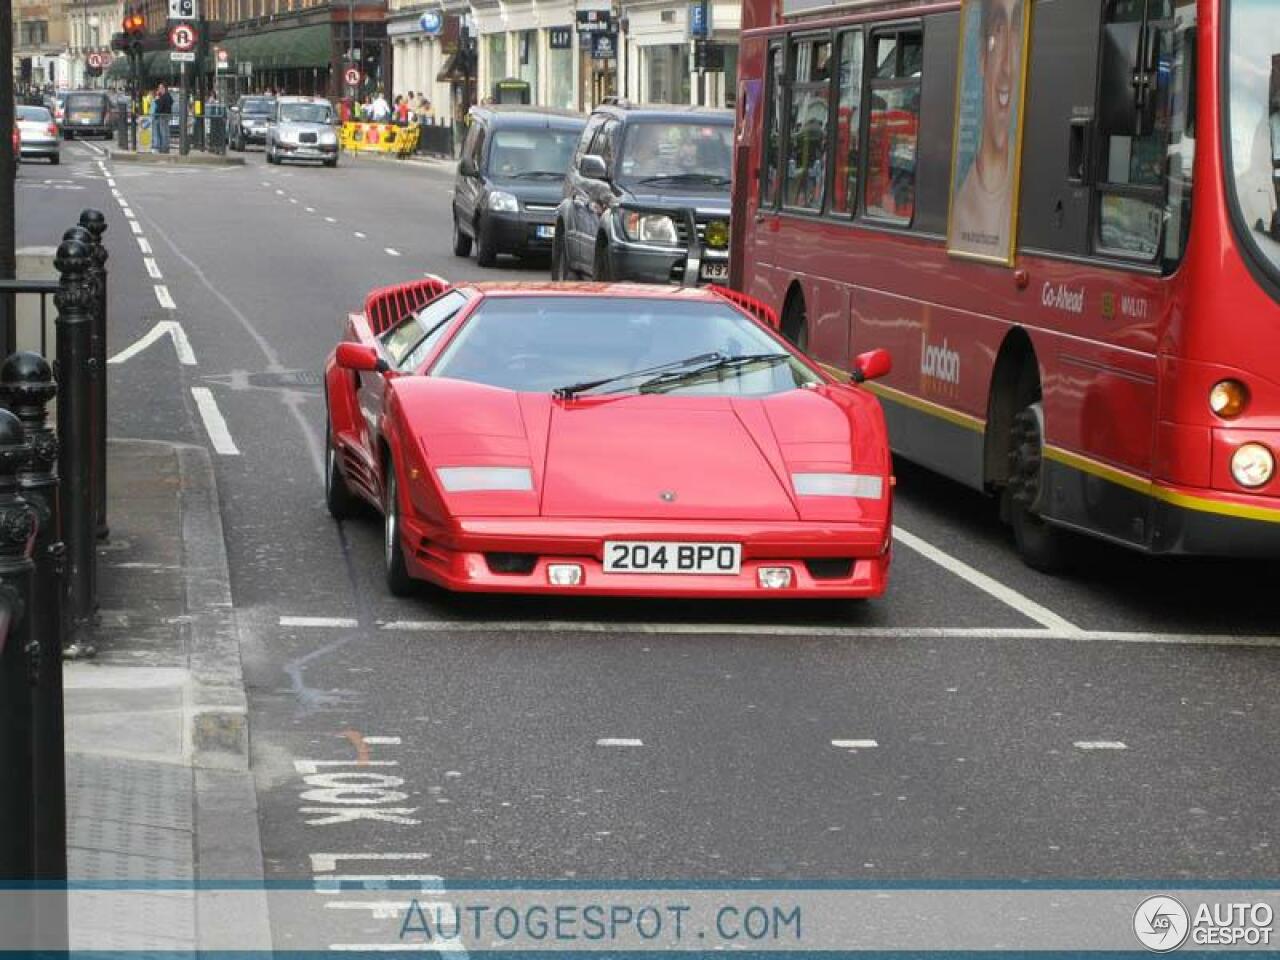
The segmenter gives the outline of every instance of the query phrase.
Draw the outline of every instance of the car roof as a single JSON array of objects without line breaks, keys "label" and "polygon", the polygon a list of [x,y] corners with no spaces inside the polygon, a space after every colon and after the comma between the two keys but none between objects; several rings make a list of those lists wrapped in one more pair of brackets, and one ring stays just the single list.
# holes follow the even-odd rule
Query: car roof
[{"label": "car roof", "polygon": [[627,101],[620,101],[612,103],[604,103],[596,107],[594,113],[610,113],[622,117],[634,117],[643,116],[647,118],[668,119],[703,119],[708,121],[732,123],[735,115],[732,110],[712,108],[703,106],[671,104],[638,104]]},{"label": "car roof", "polygon": [[332,106],[330,102],[327,98],[314,96],[290,95],[275,97],[278,103],[321,103]]},{"label": "car roof", "polygon": [[556,121],[570,121],[580,125],[585,124],[587,118],[585,114],[567,109],[543,106],[515,105],[484,105],[470,108],[472,113],[490,119],[499,121],[504,125],[522,125],[537,126]]},{"label": "car roof", "polygon": [[603,299],[615,299],[619,297],[656,300],[675,299],[686,302],[691,301],[729,303],[710,289],[651,284],[616,282],[595,282],[559,283],[548,281],[464,281],[456,284],[453,288],[486,297],[561,296]]}]

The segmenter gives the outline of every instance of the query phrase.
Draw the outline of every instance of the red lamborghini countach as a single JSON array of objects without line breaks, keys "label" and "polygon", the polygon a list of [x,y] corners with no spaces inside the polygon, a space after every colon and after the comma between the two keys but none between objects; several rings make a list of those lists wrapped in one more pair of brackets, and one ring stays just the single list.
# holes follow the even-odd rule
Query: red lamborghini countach
[{"label": "red lamborghini countach", "polygon": [[892,473],[886,430],[878,400],[856,383],[889,372],[888,353],[876,350],[858,357],[851,383],[840,382],[783,340],[770,308],[733,291],[616,284],[475,283],[452,286],[432,278],[372,292],[327,363],[326,503],[335,518],[346,518],[362,499],[383,512],[387,586],[399,596],[421,579],[451,590],[507,593],[762,598],[873,598],[885,590],[891,557]]}]

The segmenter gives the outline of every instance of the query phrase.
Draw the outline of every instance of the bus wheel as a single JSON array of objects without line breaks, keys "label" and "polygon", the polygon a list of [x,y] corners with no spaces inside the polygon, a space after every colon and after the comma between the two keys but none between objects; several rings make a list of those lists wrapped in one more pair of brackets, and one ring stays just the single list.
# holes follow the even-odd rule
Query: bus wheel
[{"label": "bus wheel", "polygon": [[803,296],[797,292],[788,299],[782,319],[781,332],[786,339],[803,351],[807,349],[807,313]]},{"label": "bus wheel", "polygon": [[1041,404],[1037,402],[1025,407],[1014,417],[1009,457],[1009,479],[1006,491],[1009,518],[1020,555],[1028,566],[1046,573],[1060,572],[1070,566],[1070,533],[1048,523],[1041,515],[1043,493],[1041,486],[1043,455],[1043,413]]}]

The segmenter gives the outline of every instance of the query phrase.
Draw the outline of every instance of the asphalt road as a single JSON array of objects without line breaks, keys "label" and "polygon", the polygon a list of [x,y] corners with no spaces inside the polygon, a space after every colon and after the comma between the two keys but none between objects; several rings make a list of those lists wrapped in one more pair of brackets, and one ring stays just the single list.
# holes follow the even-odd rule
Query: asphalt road
[{"label": "asphalt road", "polygon": [[[381,585],[381,524],[371,515],[336,526],[322,506],[323,401],[318,373],[346,311],[357,309],[369,287],[421,276],[544,279],[548,264],[507,262],[488,272],[449,251],[450,167],[363,159],[332,169],[265,166],[259,153],[243,169],[101,167],[89,146],[69,146],[61,169],[24,165],[18,190],[21,242],[45,244],[87,204],[108,213],[112,288],[111,354],[127,350],[159,322],[177,321],[192,347],[187,366],[166,337],[110,368],[114,434],[213,444],[250,694],[253,749],[268,876],[308,880],[333,852],[386,855],[358,871],[468,879],[691,880],[1206,879],[1274,877],[1280,869],[1280,767],[1272,746],[1280,719],[1274,564],[1159,562],[1096,545],[1078,574],[1053,580],[1022,567],[988,500],[906,464],[899,465],[893,581],[886,599],[866,604],[777,605],[454,599],[431,592],[397,601]],[[320,762],[373,760],[365,806],[344,806]]]}]

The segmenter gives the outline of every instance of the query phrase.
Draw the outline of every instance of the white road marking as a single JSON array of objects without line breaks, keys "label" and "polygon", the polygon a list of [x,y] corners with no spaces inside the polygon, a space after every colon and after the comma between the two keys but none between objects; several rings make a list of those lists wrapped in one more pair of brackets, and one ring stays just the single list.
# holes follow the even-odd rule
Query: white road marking
[{"label": "white road marking", "polygon": [[359,621],[351,618],[332,617],[293,616],[280,616],[279,625],[283,627],[349,628],[358,627]]},{"label": "white road marking", "polygon": [[298,200],[295,198],[289,198],[289,202],[292,204],[297,204]]},{"label": "white road marking", "polygon": [[306,207],[304,212],[311,213],[315,213],[316,209],[313,207]]},{"label": "white road marking", "polygon": [[136,216],[130,207],[122,207],[122,211],[125,217],[131,220],[136,219]]},{"label": "white road marking", "polygon": [[596,746],[607,747],[642,747],[643,743],[641,739],[623,738],[601,738],[596,741]]},{"label": "white road marking", "polygon": [[360,239],[366,239],[366,234],[362,232],[358,231],[354,231],[353,234],[354,237]]},{"label": "white road marking", "polygon": [[121,199],[122,195],[120,191],[113,187],[111,190],[111,195],[117,199]]},{"label": "white road marking", "polygon": [[176,309],[176,304],[168,290],[166,285],[160,284],[156,284],[154,289],[157,300],[162,308],[172,310]]},{"label": "white road marking", "polygon": [[214,450],[221,455],[230,456],[238,456],[240,452],[233,439],[211,391],[204,387],[193,387],[192,392]]},{"label": "white road marking", "polygon": [[142,232],[142,228],[138,221],[132,220],[128,221],[131,231],[136,235],[140,235]]},{"label": "white road marking", "polygon": [[905,530],[895,525],[893,529],[894,539],[1020,613],[1050,630],[1066,635],[1081,633],[1080,628],[1022,594]]},{"label": "white road marking", "polygon": [[402,741],[401,737],[397,736],[366,736],[362,738],[367,745],[400,745]]},{"label": "white road marking", "polygon": [[312,868],[314,872],[330,872],[335,871],[340,860],[401,861],[417,861],[430,859],[430,854],[421,852],[412,853],[313,853],[309,855],[312,862]]},{"label": "white road marking", "polygon": [[270,187],[271,185],[272,184],[268,181],[262,181],[261,184],[264,187]]},{"label": "white road marking", "polygon": [[1122,741],[1076,741],[1073,745],[1078,749],[1086,751],[1107,750],[1113,750],[1120,751],[1128,749],[1127,744]]},{"label": "white road marking", "polygon": [[[380,890],[389,889],[390,884],[397,884],[400,889],[416,889],[428,892],[443,890],[443,876],[428,874],[338,874],[334,873],[313,878],[315,892],[324,893],[331,893],[357,889],[364,890]],[[405,887],[410,884],[416,885],[412,887]]]},{"label": "white road marking", "polygon": [[325,222],[333,224],[337,222],[335,218],[328,216],[324,217]]},{"label": "white road marking", "polygon": [[149,240],[141,236],[136,238],[141,252],[145,255],[149,255],[153,253]]},{"label": "white road marking", "polygon": [[153,279],[162,279],[162,274],[154,258],[150,257],[144,257],[144,265],[149,275]]},{"label": "white road marking", "polygon": [[874,739],[833,739],[830,744],[834,747],[842,749],[867,749],[879,747],[878,741]]},{"label": "white road marking", "polygon": [[383,248],[389,256],[396,257],[400,257],[401,255],[399,251],[394,248],[390,247]]},{"label": "white road marking", "polygon": [[105,181],[108,186],[112,188],[116,188],[116,181],[112,178],[108,176]]},{"label": "white road marking", "polygon": [[177,321],[168,320],[159,322],[145,335],[129,347],[109,359],[108,364],[118,364],[123,363],[144,350],[152,344],[166,335],[171,337],[180,363],[193,367],[197,362],[193,350],[184,330]]},{"label": "white road marking", "polygon": [[280,196],[284,196],[286,192],[282,189],[277,188],[275,191],[276,194]]}]

